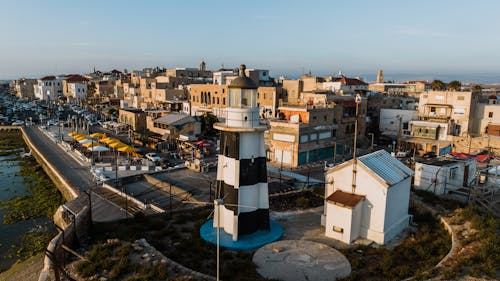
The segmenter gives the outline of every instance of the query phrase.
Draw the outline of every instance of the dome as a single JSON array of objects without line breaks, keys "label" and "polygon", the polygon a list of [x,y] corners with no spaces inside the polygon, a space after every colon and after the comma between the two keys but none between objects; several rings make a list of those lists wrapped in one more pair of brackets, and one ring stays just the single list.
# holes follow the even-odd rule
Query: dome
[{"label": "dome", "polygon": [[238,77],[232,81],[228,87],[231,88],[251,89],[255,89],[259,88],[257,86],[251,78],[246,77],[245,72],[246,67],[243,63],[240,67],[239,72],[239,77]]}]

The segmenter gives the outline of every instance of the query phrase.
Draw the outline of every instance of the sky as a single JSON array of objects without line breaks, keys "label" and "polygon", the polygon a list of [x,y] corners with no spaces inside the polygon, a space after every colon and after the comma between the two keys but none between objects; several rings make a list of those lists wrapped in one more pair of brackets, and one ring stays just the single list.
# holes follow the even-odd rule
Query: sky
[{"label": "sky", "polygon": [[209,69],[217,69],[222,65],[232,68],[244,63],[250,68],[269,69],[273,77],[285,76],[293,77],[310,71],[313,75],[327,75],[341,71],[347,75],[364,77],[369,80],[375,77],[377,69],[383,69],[386,79],[434,79],[488,82],[500,82],[500,0],[442,0],[396,1],[377,0],[339,1],[335,0],[315,1],[275,0],[231,1],[221,0],[205,1],[145,0],[141,1],[115,0],[57,1],[43,0],[0,0],[0,79],[14,79],[20,77],[37,77],[49,74],[88,73],[94,68],[101,70],[122,69],[132,70],[147,67],[198,67],[200,60],[205,60]]}]

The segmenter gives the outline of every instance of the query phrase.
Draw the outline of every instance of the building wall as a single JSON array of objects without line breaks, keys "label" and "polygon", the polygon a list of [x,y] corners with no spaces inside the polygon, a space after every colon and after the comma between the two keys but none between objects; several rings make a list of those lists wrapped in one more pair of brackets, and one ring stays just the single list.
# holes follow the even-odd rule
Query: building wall
[{"label": "building wall", "polygon": [[[389,135],[394,137],[398,135],[398,129],[402,130],[399,132],[401,135],[405,134],[409,134],[409,122],[412,120],[418,120],[418,112],[415,110],[388,109],[387,109],[380,109],[380,116],[379,129],[382,134]],[[400,122],[400,116],[401,118],[401,125]]]},{"label": "building wall", "polygon": [[476,104],[476,112],[474,120],[474,128],[473,130],[474,134],[482,136],[486,134],[486,129],[489,125],[487,124],[500,125],[500,104]]},{"label": "building wall", "polygon": [[396,235],[398,234],[409,225],[409,216],[408,212],[409,206],[410,189],[411,185],[411,176],[401,182],[387,189],[386,210],[386,216],[384,222],[384,244],[390,240]]},{"label": "building wall", "polygon": [[[357,173],[357,183],[356,194],[361,194],[366,195],[364,206],[363,208],[360,232],[360,236],[365,237],[380,244],[384,244],[384,222],[386,214],[386,198],[387,188],[374,178],[372,174],[368,172],[358,164]],[[327,171],[326,183],[328,194],[324,195],[328,196],[336,190],[339,189],[351,193],[352,191],[352,165],[347,165],[345,168],[329,173]]]},{"label": "building wall", "polygon": [[135,131],[142,132],[146,130],[146,112],[136,112],[120,109],[119,112],[119,118],[120,122],[129,125],[131,129]]},{"label": "building wall", "polygon": [[[352,240],[351,235],[352,230],[353,210],[349,208],[339,206],[330,202],[325,205],[327,209],[327,219],[325,227],[325,236],[333,238],[339,240],[345,243],[350,244]],[[338,230],[342,229],[342,232],[333,230],[335,228]],[[362,205],[361,203],[357,206]]]},{"label": "building wall", "polygon": [[418,108],[419,114],[419,119],[424,120],[446,123],[453,123],[461,126],[460,136],[467,136],[472,131],[473,127],[472,118],[476,115],[474,111],[478,102],[478,95],[471,92],[445,91],[428,91],[421,94]]}]

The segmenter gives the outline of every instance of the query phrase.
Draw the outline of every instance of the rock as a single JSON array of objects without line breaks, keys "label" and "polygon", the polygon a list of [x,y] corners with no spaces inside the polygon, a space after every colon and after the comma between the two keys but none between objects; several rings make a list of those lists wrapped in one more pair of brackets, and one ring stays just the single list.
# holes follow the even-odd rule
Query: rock
[{"label": "rock", "polygon": [[167,264],[167,260],[165,259],[161,259],[160,262],[162,264]]},{"label": "rock", "polygon": [[100,276],[99,281],[106,281],[109,280],[105,277],[101,277]]},{"label": "rock", "polygon": [[149,258],[150,255],[147,253],[146,253],[142,255],[143,260],[144,259]]},{"label": "rock", "polygon": [[153,260],[152,264],[153,266],[157,266],[159,263],[159,261],[157,260]]},{"label": "rock", "polygon": [[144,257],[144,261],[146,264],[150,264],[148,263],[152,260],[151,259],[150,257],[146,257],[145,259]]},{"label": "rock", "polygon": [[175,242],[173,245],[176,247],[180,245],[182,243],[178,242]]}]

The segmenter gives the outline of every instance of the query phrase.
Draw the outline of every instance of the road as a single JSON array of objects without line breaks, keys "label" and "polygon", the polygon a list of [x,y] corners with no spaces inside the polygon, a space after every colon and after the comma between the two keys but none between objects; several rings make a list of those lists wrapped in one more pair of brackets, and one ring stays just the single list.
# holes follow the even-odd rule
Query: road
[{"label": "road", "polygon": [[[89,168],[82,166],[57,144],[46,136],[39,128],[27,126],[25,130],[26,135],[45,157],[60,173],[70,185],[83,192],[90,190],[96,186],[93,180],[93,176],[90,172]],[[94,221],[111,221],[123,218],[127,216],[125,212],[121,207],[99,194],[92,193],[92,216]],[[89,201],[84,200],[74,200],[65,204],[69,208],[75,212],[81,209],[82,205]],[[134,203],[129,201],[132,207]]]}]

